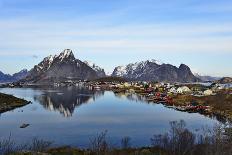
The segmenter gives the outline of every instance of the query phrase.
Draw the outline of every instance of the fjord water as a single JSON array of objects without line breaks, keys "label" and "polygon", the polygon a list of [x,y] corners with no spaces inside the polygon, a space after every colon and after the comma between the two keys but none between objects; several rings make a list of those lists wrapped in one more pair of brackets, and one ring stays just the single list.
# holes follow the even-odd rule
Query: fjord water
[{"label": "fjord water", "polygon": [[[196,132],[203,127],[207,126],[211,128],[217,121],[196,113],[189,113],[177,111],[173,109],[167,108],[160,104],[151,103],[147,103],[144,98],[133,94],[115,94],[110,91],[93,91],[83,87],[69,87],[67,88],[4,88],[0,89],[0,92],[14,95],[20,98],[23,98],[32,102],[32,104],[4,113],[0,115],[0,138],[6,138],[10,136],[17,142],[21,143],[29,141],[35,137],[47,140],[53,141],[55,145],[69,145],[81,147],[88,147],[89,139],[99,133],[107,130],[109,142],[114,145],[120,145],[120,139],[126,136],[131,137],[131,143],[135,146],[146,146],[150,144],[150,138],[155,134],[161,134],[168,131],[170,121],[185,120],[189,129]],[[27,123],[31,125],[27,128],[21,129],[20,127],[23,123]]]}]

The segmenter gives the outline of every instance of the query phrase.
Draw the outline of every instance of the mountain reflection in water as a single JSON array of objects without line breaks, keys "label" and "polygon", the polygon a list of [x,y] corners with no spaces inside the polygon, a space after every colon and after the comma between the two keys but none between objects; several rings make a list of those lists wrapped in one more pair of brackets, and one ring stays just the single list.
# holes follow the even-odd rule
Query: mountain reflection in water
[{"label": "mountain reflection in water", "polygon": [[121,99],[125,99],[124,98],[129,100],[137,102],[146,103],[147,102],[148,103],[145,96],[137,94],[131,93],[127,92],[129,93],[125,92],[127,93],[115,93],[114,95],[119,98]]},{"label": "mountain reflection in water", "polygon": [[80,87],[69,87],[67,88],[59,88],[54,91],[45,90],[43,94],[35,97],[34,99],[40,103],[44,108],[49,110],[52,111],[58,111],[65,117],[71,117],[76,107],[86,103],[91,103],[89,102],[94,101],[99,97],[104,95],[104,91],[95,91],[91,90],[86,87],[78,88]]}]

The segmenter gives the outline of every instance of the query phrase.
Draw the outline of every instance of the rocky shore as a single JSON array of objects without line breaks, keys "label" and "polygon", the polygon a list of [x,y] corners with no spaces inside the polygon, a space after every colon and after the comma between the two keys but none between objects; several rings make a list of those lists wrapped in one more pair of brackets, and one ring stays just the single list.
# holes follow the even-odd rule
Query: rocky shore
[{"label": "rocky shore", "polygon": [[16,108],[18,108],[26,105],[30,103],[30,102],[23,99],[18,98],[11,95],[7,95],[7,94],[0,93],[0,113],[1,113],[12,110]]}]

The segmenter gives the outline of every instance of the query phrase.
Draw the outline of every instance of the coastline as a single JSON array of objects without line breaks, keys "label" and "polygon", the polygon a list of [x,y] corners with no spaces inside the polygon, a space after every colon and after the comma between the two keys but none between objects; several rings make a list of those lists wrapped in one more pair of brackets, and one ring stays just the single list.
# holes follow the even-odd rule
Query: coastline
[{"label": "coastline", "polygon": [[221,90],[217,92],[217,93],[213,95],[203,96],[194,96],[190,94],[170,94],[166,92],[161,91],[155,92],[150,92],[145,89],[141,89],[136,87],[120,88],[115,89],[115,88],[111,89],[99,86],[104,90],[108,90],[112,91],[117,94],[130,92],[145,97],[147,102],[151,102],[159,104],[162,104],[167,107],[170,108],[180,111],[192,113],[198,113],[207,116],[211,117],[215,117],[219,120],[223,122],[227,122],[228,121],[232,122],[232,97],[231,93],[232,91],[231,89],[227,90]]},{"label": "coastline", "polygon": [[0,113],[2,113],[22,107],[30,103],[30,101],[29,101],[15,97],[15,96],[2,93],[0,93]]}]

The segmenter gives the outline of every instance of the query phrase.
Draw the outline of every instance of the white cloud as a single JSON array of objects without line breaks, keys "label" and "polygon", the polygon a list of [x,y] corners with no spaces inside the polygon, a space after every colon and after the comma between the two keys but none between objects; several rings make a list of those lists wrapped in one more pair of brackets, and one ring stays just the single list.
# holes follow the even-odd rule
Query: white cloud
[{"label": "white cloud", "polygon": [[89,51],[96,52],[101,51],[114,52],[115,50],[125,52],[125,51],[132,52],[165,52],[197,52],[195,53],[209,52],[232,53],[232,23],[218,24],[199,24],[195,23],[185,24],[165,24],[135,25],[137,26],[129,25],[124,25],[109,27],[101,27],[93,26],[92,29],[83,27],[80,23],[72,22],[67,23],[59,22],[49,22],[45,23],[41,22],[19,21],[0,21],[0,31],[1,35],[0,40],[1,43],[0,48],[0,55],[7,55],[20,54],[24,55],[31,54],[44,54],[50,50],[67,48],[82,49]]}]

